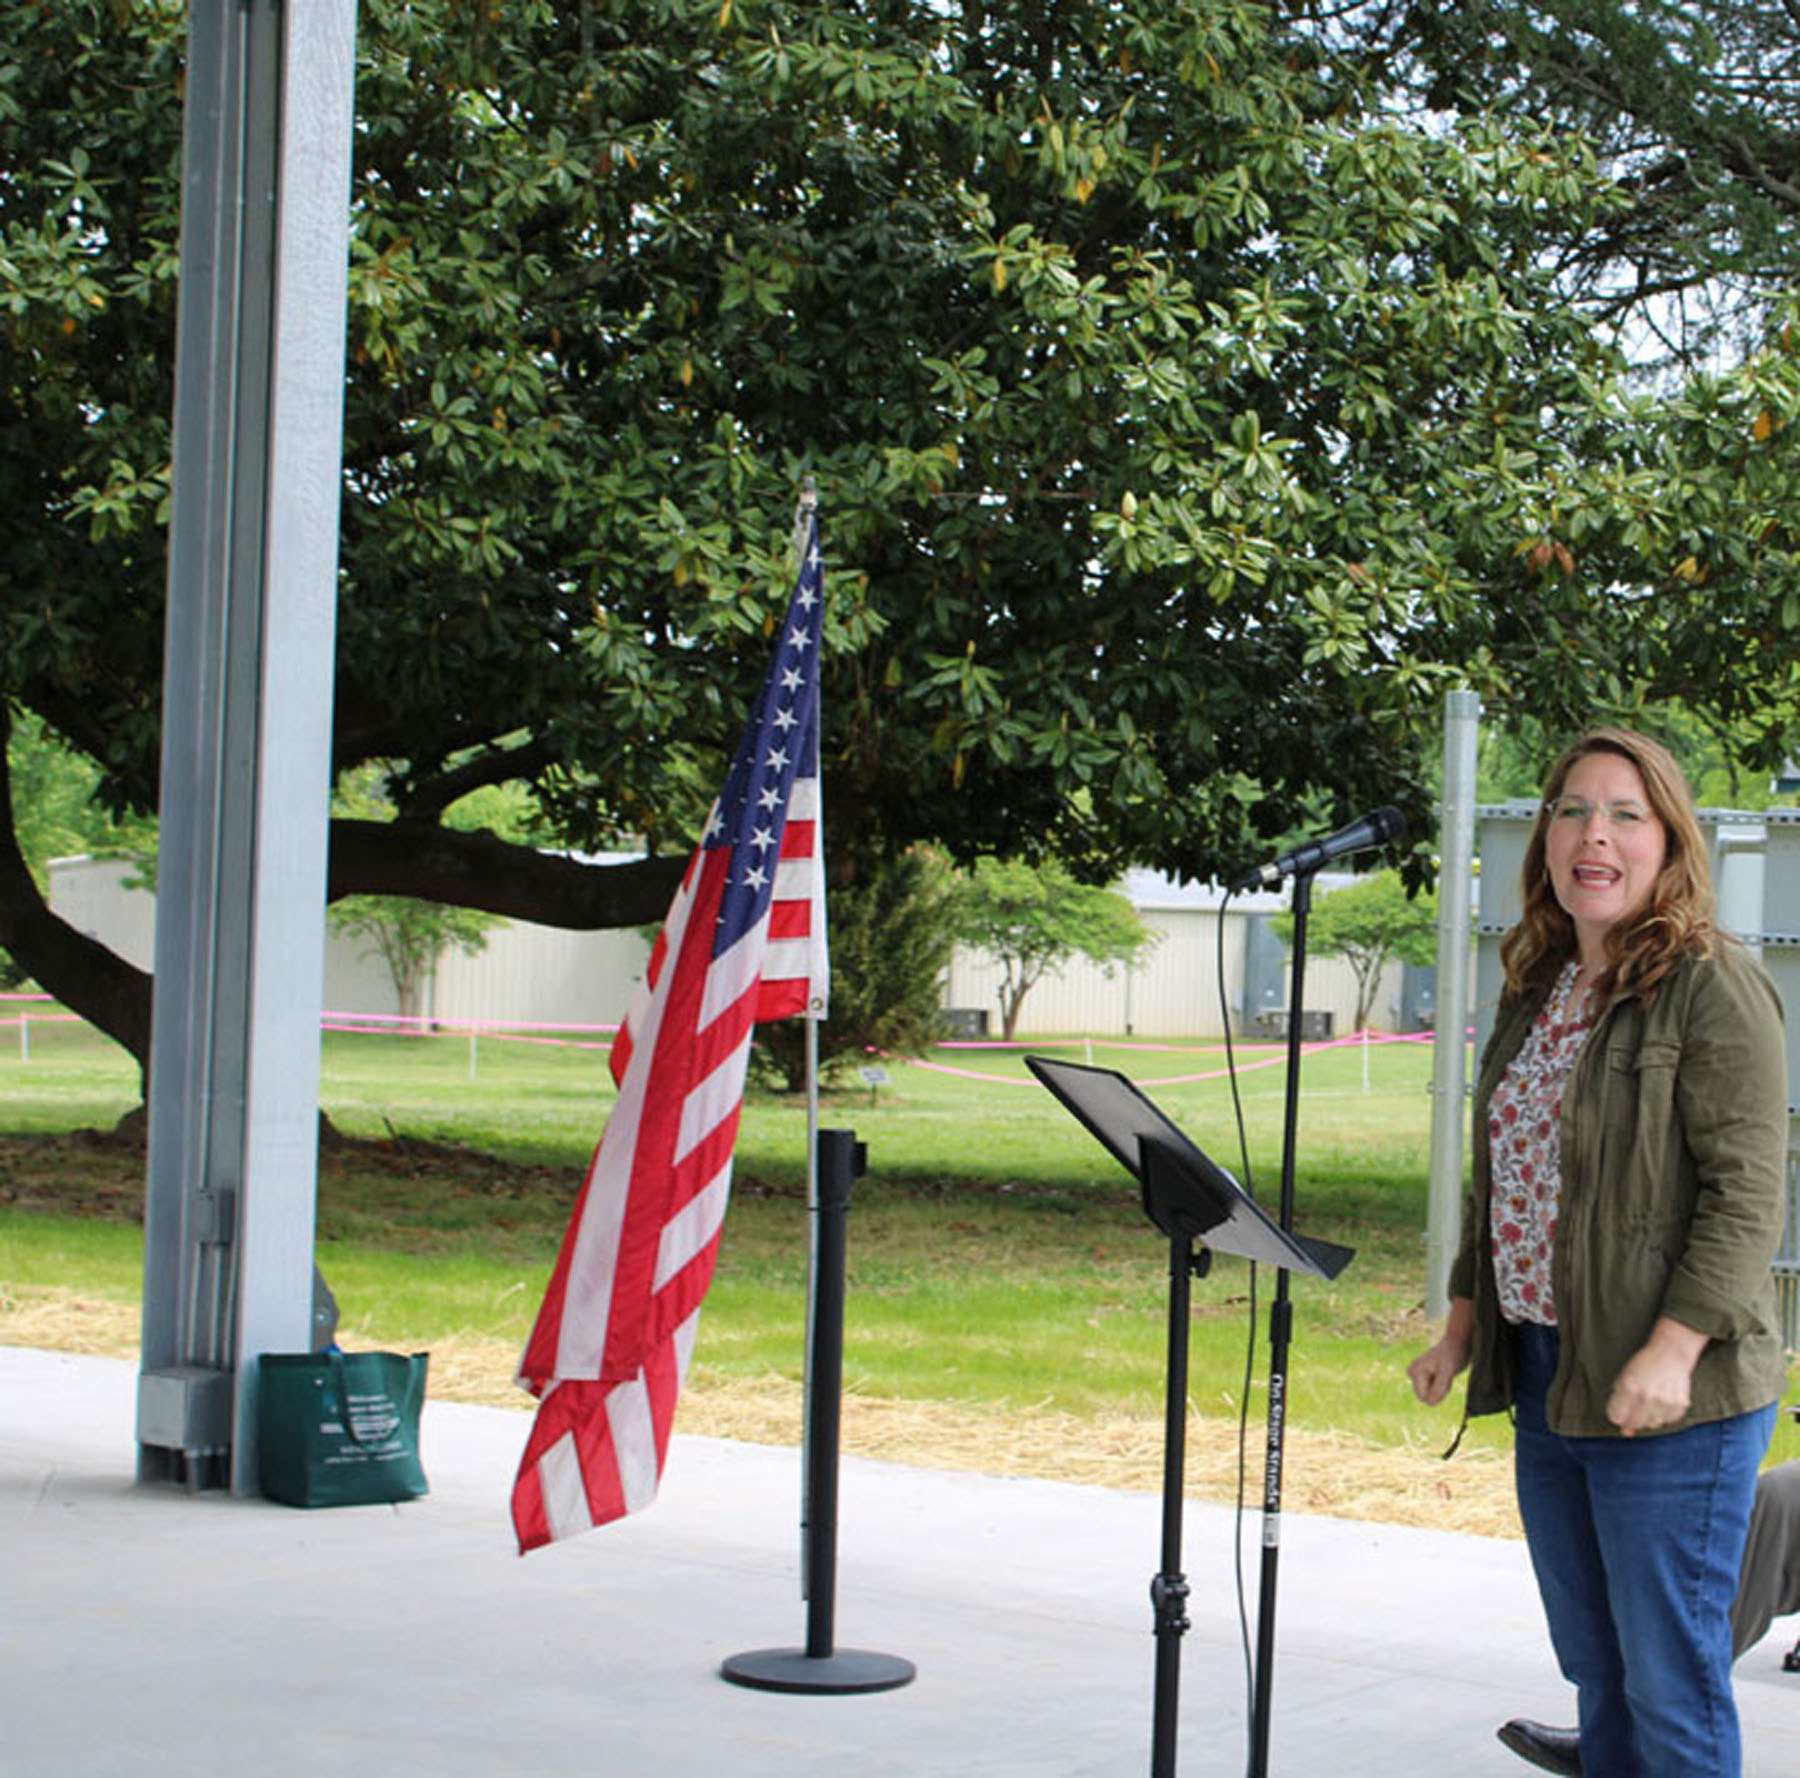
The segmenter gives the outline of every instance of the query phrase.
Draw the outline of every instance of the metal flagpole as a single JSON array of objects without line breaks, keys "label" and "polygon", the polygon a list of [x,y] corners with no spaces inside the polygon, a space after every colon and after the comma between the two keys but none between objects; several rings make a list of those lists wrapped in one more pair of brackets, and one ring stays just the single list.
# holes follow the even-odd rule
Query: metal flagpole
[{"label": "metal flagpole", "polygon": [[[876,1692],[904,1686],[916,1676],[912,1662],[889,1654],[835,1647],[837,1497],[842,1393],[846,1226],[853,1179],[861,1173],[866,1152],[852,1131],[819,1129],[819,1022],[827,1013],[828,989],[815,978],[804,1014],[808,1142],[808,1217],[810,1242],[804,1367],[801,1532],[801,1596],[808,1606],[805,1646],[747,1651],[727,1658],[720,1667],[724,1679],[756,1689],[813,1694]],[[811,540],[817,501],[815,481],[807,475],[795,515],[795,551],[802,558]],[[824,871],[822,801],[815,809],[814,868]],[[824,901],[815,878],[814,943],[823,937]]]},{"label": "metal flagpole", "polygon": [[[807,1194],[809,1254],[805,1344],[803,1363],[803,1450],[811,1451],[814,1444],[817,1358],[815,1334],[820,1283],[820,1249],[821,1207],[819,1145],[819,1077],[818,1010],[811,1000],[803,1016],[807,1115]],[[794,516],[792,550],[797,563],[801,561],[808,546],[817,506],[816,479],[810,474],[804,477]],[[811,1599],[812,1549],[814,1520],[811,1473],[809,1464],[803,1468],[802,1499],[801,1598]],[[815,856],[815,869],[824,870],[823,856]],[[823,694],[823,671],[821,663],[821,701]]]},{"label": "metal flagpole", "polygon": [[[820,1013],[810,1002],[804,1017],[808,1148],[808,1214],[816,1220],[819,1203],[818,1135],[819,1131],[818,1066],[818,1025]],[[816,478],[809,474],[804,477],[796,509],[793,532],[793,550],[797,560],[802,557],[808,545],[817,506]],[[823,855],[816,857],[815,869],[825,869]],[[821,700],[823,695],[823,668],[820,664]],[[823,832],[822,821],[817,831]],[[822,797],[822,784],[818,793]]]}]

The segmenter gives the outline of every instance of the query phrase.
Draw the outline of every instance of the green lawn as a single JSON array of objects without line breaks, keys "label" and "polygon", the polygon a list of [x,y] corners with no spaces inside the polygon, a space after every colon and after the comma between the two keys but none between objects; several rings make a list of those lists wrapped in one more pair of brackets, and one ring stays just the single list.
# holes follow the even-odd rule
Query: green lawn
[{"label": "green lawn", "polygon": [[[886,1084],[828,1094],[821,1120],[867,1143],[869,1171],[856,1187],[850,1223],[846,1385],[865,1395],[1011,1409],[1158,1414],[1165,1366],[1167,1252],[1126,1175],[1025,1071],[1020,1050],[944,1048],[923,1065],[888,1062]],[[368,1141],[327,1150],[320,1172],[319,1256],[357,1343],[428,1345],[450,1335],[523,1342],[612,1093],[602,1050],[506,1040],[326,1034],[321,1101],[339,1131]],[[1441,1449],[1455,1420],[1413,1402],[1403,1367],[1429,1336],[1422,1313],[1431,1051],[1423,1044],[1328,1048],[1304,1061],[1296,1226],[1358,1250],[1335,1284],[1296,1277],[1289,1424],[1395,1446]],[[140,1290],[141,1157],[67,1134],[111,1125],[136,1103],[136,1072],[121,1051],[81,1026],[32,1023],[28,1055],[0,1046],[0,1288],[59,1286],[130,1302]],[[804,1104],[753,1091],[742,1119],[734,1197],[696,1359],[719,1377],[800,1377],[809,1242]],[[1053,1052],[1119,1069],[1140,1082],[1198,1142],[1241,1177],[1235,1118],[1217,1047],[1089,1047],[1077,1038]],[[1249,1267],[1224,1259],[1195,1284],[1190,1378],[1196,1412],[1236,1413],[1249,1339]],[[1240,1049],[1238,1060],[1253,1183],[1267,1207],[1277,1200],[1284,1069],[1268,1049]],[[1489,1421],[1470,1430],[1475,1446],[1503,1447],[1507,1430]],[[1784,1423],[1776,1456],[1800,1456],[1800,1431]],[[1264,1310],[1275,1282],[1265,1268],[1259,1285]]]}]

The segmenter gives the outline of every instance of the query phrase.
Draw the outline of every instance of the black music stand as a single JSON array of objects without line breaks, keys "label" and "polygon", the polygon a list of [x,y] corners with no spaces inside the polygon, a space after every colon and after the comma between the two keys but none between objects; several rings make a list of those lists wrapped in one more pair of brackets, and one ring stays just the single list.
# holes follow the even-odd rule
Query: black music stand
[{"label": "black music stand", "polygon": [[1272,1222],[1234,1179],[1201,1150],[1126,1077],[1114,1071],[1040,1057],[1026,1057],[1027,1067],[1140,1183],[1144,1211],[1171,1243],[1161,1570],[1150,1584],[1157,1641],[1152,1778],[1173,1778],[1177,1742],[1180,1639],[1190,1627],[1185,1608],[1189,1590],[1181,1565],[1191,1276],[1205,1276],[1213,1250],[1325,1279],[1335,1278],[1353,1258],[1353,1249],[1294,1234]]}]

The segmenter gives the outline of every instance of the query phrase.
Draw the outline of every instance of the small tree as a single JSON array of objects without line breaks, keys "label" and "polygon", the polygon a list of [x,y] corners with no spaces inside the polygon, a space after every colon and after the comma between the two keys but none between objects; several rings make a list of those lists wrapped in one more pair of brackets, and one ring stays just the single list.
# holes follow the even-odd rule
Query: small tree
[{"label": "small tree", "polygon": [[[890,860],[860,860],[848,882],[830,887],[828,909],[831,980],[830,1016],[818,1026],[821,1073],[827,1075],[870,1051],[892,1054],[918,1053],[939,1035],[942,982],[955,943],[950,909],[956,883],[948,866],[935,852],[916,847]],[[753,1060],[759,1077],[793,1092],[805,1085],[805,1021],[790,1018],[757,1027]]]},{"label": "small tree", "polygon": [[501,922],[497,917],[472,909],[395,896],[355,896],[346,898],[328,909],[329,928],[338,934],[370,941],[360,956],[380,956],[394,985],[400,1014],[415,1019],[421,1015],[424,991],[440,958],[453,947],[473,956],[485,949],[488,930]]},{"label": "small tree", "polygon": [[[1428,891],[1409,897],[1397,872],[1391,869],[1371,874],[1343,888],[1321,895],[1312,907],[1308,923],[1309,948],[1325,956],[1343,956],[1351,966],[1357,985],[1356,1030],[1366,1028],[1382,971],[1390,956],[1415,965],[1435,962],[1437,918],[1436,896]],[[1285,945],[1293,943],[1293,914],[1285,912],[1271,920],[1271,928]]]},{"label": "small tree", "polygon": [[1004,1038],[1013,1038],[1024,998],[1037,982],[1078,954],[1107,966],[1134,961],[1157,942],[1160,936],[1145,925],[1126,897],[1112,890],[1079,884],[1054,860],[1035,867],[1019,860],[980,859],[964,879],[957,901],[956,936],[988,953],[1003,969],[999,997]]},{"label": "small tree", "polygon": [[[441,957],[453,947],[472,957],[485,949],[488,931],[503,921],[493,914],[429,899],[397,895],[350,895],[328,907],[328,925],[333,934],[369,940],[360,956],[381,958],[393,984],[400,1014],[417,1019],[423,1010],[424,991]],[[530,843],[528,805],[519,793],[483,784],[446,811],[446,825],[466,831],[487,831],[518,843]],[[377,760],[340,776],[333,789],[333,816],[387,820],[395,813],[391,790],[395,777],[406,772],[405,762]]]}]

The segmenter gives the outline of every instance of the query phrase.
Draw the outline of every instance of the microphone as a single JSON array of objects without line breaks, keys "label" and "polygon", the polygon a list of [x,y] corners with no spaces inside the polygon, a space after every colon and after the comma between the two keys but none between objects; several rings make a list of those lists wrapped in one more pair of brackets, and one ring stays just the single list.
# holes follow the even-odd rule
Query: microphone
[{"label": "microphone", "polygon": [[1229,888],[1233,895],[1249,889],[1272,887],[1286,877],[1312,874],[1338,858],[1400,839],[1406,831],[1406,821],[1399,809],[1386,805],[1352,822],[1322,840],[1308,842],[1238,877]]}]

